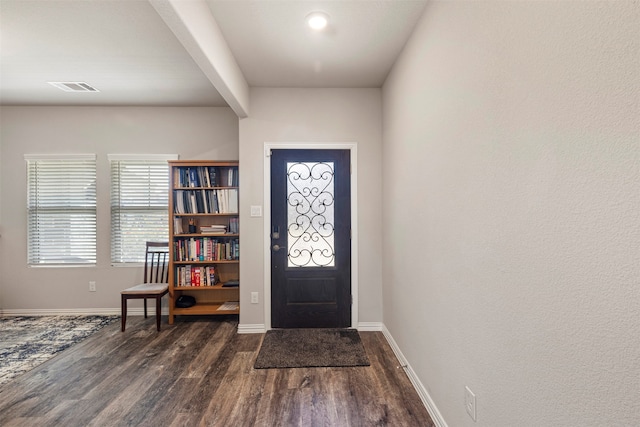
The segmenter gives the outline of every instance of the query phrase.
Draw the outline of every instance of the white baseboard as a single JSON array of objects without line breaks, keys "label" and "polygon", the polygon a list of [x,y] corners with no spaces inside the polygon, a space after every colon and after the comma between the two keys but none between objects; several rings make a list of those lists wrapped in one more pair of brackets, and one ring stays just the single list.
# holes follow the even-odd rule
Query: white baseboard
[{"label": "white baseboard", "polygon": [[[266,326],[263,324],[238,324],[238,333],[243,334],[266,333]],[[362,331],[383,331],[383,324],[379,322],[360,322],[358,325],[357,330]]]},{"label": "white baseboard", "polygon": [[367,331],[378,332],[383,330],[383,324],[380,322],[359,322],[357,328],[358,331]]},{"label": "white baseboard", "polygon": [[433,400],[403,354],[387,328],[383,323],[382,328],[383,334],[394,352],[400,363],[405,369],[406,373],[430,415],[433,421],[437,427],[448,427],[441,414],[437,408]]},{"label": "white baseboard", "polygon": [[[81,309],[5,309],[0,312],[1,316],[51,316],[74,315],[121,315],[121,308],[83,308]],[[144,309],[141,307],[129,308],[127,311],[127,316],[144,316]],[[155,316],[155,307],[148,307],[148,316]],[[168,309],[162,309],[162,315],[168,315]]]},{"label": "white baseboard", "polygon": [[237,329],[238,334],[248,334],[265,333],[266,331],[266,326],[263,324],[239,324],[238,327],[238,331]]}]

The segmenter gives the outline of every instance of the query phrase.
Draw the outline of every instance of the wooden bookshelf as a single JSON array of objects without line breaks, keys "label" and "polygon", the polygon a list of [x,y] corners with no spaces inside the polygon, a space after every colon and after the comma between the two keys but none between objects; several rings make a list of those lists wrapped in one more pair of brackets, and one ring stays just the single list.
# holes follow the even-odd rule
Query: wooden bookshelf
[{"label": "wooden bookshelf", "polygon": [[[175,316],[192,315],[218,315],[239,314],[239,286],[232,287],[222,286],[228,281],[239,281],[239,258],[238,161],[196,161],[180,160],[169,162],[170,173],[169,222],[171,256],[169,274],[169,323],[173,324]],[[176,307],[176,300],[182,295],[189,295],[195,298],[196,302],[194,306],[185,308]],[[224,310],[223,304],[234,302],[236,306]]]}]

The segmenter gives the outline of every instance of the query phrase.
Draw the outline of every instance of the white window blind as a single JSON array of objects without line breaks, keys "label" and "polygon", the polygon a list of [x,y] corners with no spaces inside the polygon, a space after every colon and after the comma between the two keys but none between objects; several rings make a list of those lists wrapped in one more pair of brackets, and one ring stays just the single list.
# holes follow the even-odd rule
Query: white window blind
[{"label": "white window blind", "polygon": [[178,155],[134,156],[127,156],[109,155],[111,166],[111,262],[115,264],[144,262],[145,248],[146,241],[168,241],[168,206],[169,176],[167,159],[176,159]]},{"label": "white window blind", "polygon": [[96,264],[96,155],[26,155],[27,168],[28,256],[28,265],[85,264]]}]

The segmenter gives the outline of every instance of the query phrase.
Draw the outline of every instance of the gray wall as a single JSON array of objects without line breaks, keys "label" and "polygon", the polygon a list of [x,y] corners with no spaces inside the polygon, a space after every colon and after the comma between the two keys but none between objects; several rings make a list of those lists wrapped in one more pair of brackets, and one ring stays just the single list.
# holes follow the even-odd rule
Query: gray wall
[{"label": "gray wall", "polygon": [[[452,2],[430,1],[412,38],[383,87],[383,231],[383,321],[449,426],[640,426],[640,220],[640,2]],[[477,423],[469,418],[464,409],[465,384],[477,395]]]},{"label": "gray wall", "polygon": [[[240,120],[240,167],[241,171],[240,214],[242,240],[241,249],[241,305],[240,324],[245,325],[265,325],[263,300],[264,302],[264,217],[255,218],[249,217],[250,205],[263,205],[264,195],[264,143],[306,143],[349,142],[358,144],[358,199],[357,203],[359,235],[359,322],[382,322],[381,277],[381,184],[381,89],[317,89],[251,88],[251,113],[249,118]],[[259,292],[261,304],[250,304],[250,292]]]},{"label": "gray wall", "polygon": [[[119,290],[142,279],[142,268],[110,267],[110,172],[107,154],[126,153],[160,153],[179,154],[182,159],[211,159],[238,160],[238,120],[230,108],[107,107],[2,107],[0,134],[1,162],[0,182],[2,233],[0,240],[0,286],[3,310],[94,311],[119,309]],[[24,155],[28,154],[54,153],[97,153],[98,249],[96,267],[56,268],[28,268],[26,261],[26,170]],[[88,292],[88,283],[91,279],[97,283],[97,292]],[[137,302],[132,301],[130,306],[135,307]]]}]

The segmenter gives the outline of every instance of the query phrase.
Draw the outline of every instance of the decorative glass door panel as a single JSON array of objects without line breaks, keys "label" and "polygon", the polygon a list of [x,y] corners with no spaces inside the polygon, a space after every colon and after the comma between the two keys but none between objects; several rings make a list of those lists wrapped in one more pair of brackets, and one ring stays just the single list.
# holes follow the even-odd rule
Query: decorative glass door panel
[{"label": "decorative glass door panel", "polygon": [[287,162],[286,166],[287,174],[287,229],[288,267],[335,267],[334,222],[334,162]]}]

